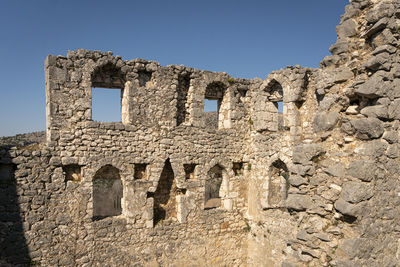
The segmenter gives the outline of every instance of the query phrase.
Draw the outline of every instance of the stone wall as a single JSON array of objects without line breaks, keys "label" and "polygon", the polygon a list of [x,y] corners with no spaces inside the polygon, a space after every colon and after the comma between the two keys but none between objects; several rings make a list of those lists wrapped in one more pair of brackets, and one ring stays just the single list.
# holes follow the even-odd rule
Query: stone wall
[{"label": "stone wall", "polygon": [[[397,266],[400,259],[400,200],[398,144],[399,137],[398,92],[400,5],[397,1],[352,0],[348,6],[337,29],[338,40],[330,49],[332,55],[323,59],[318,69],[291,66],[269,74],[265,80],[232,78],[227,73],[217,73],[180,66],[161,66],[156,62],[139,59],[125,61],[109,52],[80,50],[69,52],[67,56],[48,56],[45,63],[46,83],[47,142],[40,144],[21,144],[17,147],[3,146],[0,152],[0,263],[4,265],[83,266],[102,265],[159,266]],[[112,123],[92,121],[92,92],[96,86],[121,91],[121,121]],[[204,113],[204,99],[218,100],[218,112]],[[276,108],[282,103],[283,113]]]},{"label": "stone wall", "polygon": [[[330,47],[332,55],[323,59],[320,69],[307,69],[303,88],[291,80],[288,84],[297,88],[288,90],[301,96],[300,103],[295,101],[292,109],[296,123],[290,124],[290,132],[281,132],[277,134],[264,133],[263,127],[257,127],[253,137],[250,182],[249,214],[251,230],[249,238],[248,259],[251,265],[281,266],[399,266],[400,256],[399,207],[400,195],[398,147],[398,133],[399,121],[396,115],[397,103],[398,50],[400,21],[398,1],[351,1],[337,28],[338,42]],[[262,85],[269,84],[273,78],[282,85],[285,103],[285,84],[283,77],[285,70],[268,76]],[[277,178],[276,161],[286,164],[288,172],[283,170]],[[262,107],[258,106],[252,115],[258,119]],[[272,204],[270,194],[276,199]],[[268,128],[264,121],[260,125]],[[275,194],[280,188],[281,194]]]}]

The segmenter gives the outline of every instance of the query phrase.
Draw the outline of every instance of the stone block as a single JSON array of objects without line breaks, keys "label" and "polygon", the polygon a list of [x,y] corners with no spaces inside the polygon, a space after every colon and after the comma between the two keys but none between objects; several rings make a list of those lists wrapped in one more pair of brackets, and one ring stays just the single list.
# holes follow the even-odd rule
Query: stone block
[{"label": "stone block", "polygon": [[339,113],[335,112],[321,112],[314,116],[313,124],[314,126],[314,131],[316,132],[327,131],[332,130],[335,126],[339,119]]},{"label": "stone block", "polygon": [[375,178],[377,169],[376,165],[373,161],[369,160],[357,160],[352,162],[349,166],[348,171],[349,175],[350,175],[363,181],[368,182],[373,181],[371,180]]},{"label": "stone block", "polygon": [[303,211],[311,207],[313,203],[311,197],[310,197],[307,195],[293,194],[289,194],[286,200],[285,204],[288,209],[292,209],[298,211]]},{"label": "stone block", "polygon": [[310,164],[313,158],[317,157],[323,153],[323,150],[320,145],[316,144],[303,144],[297,146],[293,148],[293,161],[294,163],[305,164]]},{"label": "stone block", "polygon": [[341,198],[346,201],[353,204],[356,204],[362,201],[364,201],[370,199],[373,195],[372,188],[368,184],[360,182],[347,182],[343,187],[341,193]]},{"label": "stone block", "polygon": [[337,35],[338,35],[338,39],[344,39],[348,37],[352,37],[356,35],[357,33],[356,27],[358,27],[353,19],[348,19],[336,27]]},{"label": "stone block", "polygon": [[362,140],[366,140],[380,138],[384,132],[383,123],[379,120],[375,118],[366,118],[362,119],[359,119],[353,120],[350,122],[355,129],[356,133],[356,137]]}]

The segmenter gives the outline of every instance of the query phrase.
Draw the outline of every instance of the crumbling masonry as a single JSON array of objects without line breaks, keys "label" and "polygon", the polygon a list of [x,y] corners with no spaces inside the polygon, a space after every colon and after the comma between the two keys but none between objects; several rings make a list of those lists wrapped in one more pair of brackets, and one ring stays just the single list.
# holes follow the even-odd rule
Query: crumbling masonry
[{"label": "crumbling masonry", "polygon": [[[46,143],[23,146],[3,146],[0,152],[0,265],[85,266],[400,266],[400,191],[399,174],[400,78],[400,1],[354,0],[348,5],[337,29],[338,41],[329,49],[333,54],[323,59],[319,69],[292,67],[270,73],[265,80],[232,78],[228,74],[203,71],[181,66],[161,66],[155,62],[138,59],[126,61],[108,52],[80,50],[69,52],[67,56],[48,56],[45,63],[47,134]],[[92,121],[92,91],[96,86],[121,91],[121,122],[111,123]],[[203,109],[205,99],[218,100],[218,119],[213,120]],[[283,102],[283,113],[278,112],[278,102]]]}]

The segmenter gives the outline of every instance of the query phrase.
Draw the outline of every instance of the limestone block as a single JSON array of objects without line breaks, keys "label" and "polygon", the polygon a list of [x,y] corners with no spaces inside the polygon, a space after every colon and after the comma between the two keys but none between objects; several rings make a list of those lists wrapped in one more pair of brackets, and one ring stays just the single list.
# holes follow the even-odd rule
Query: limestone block
[{"label": "limestone block", "polygon": [[377,169],[376,165],[373,161],[367,160],[358,160],[353,162],[349,165],[348,174],[363,181],[368,182],[375,178],[375,173]]},{"label": "limestone block", "polygon": [[349,19],[347,20],[336,27],[337,35],[338,35],[338,39],[344,39],[347,37],[351,37],[357,34],[356,26],[357,28],[357,26],[354,20],[353,19]]},{"label": "limestone block", "polygon": [[322,154],[323,150],[319,144],[304,144],[294,147],[293,152],[293,161],[294,163],[305,164],[309,164],[313,158],[318,156]]},{"label": "limestone block", "polygon": [[335,163],[331,165],[327,167],[327,168],[323,170],[328,174],[335,177],[344,177],[346,173],[346,171],[344,165],[341,163]]},{"label": "limestone block", "polygon": [[314,122],[313,120],[314,126],[314,131],[316,132],[327,131],[332,130],[335,126],[339,119],[339,113],[335,112],[321,112],[314,116]]},{"label": "limestone block", "polygon": [[364,201],[370,199],[373,195],[372,189],[371,189],[370,185],[360,182],[349,182],[345,184],[344,185],[341,192],[341,198],[346,201],[353,204],[356,204],[362,201]]},{"label": "limestone block", "polygon": [[378,105],[374,106],[368,106],[364,108],[360,111],[360,113],[368,117],[379,118],[383,119],[387,119],[389,118],[388,107],[383,105]]},{"label": "limestone block", "polygon": [[313,203],[311,197],[307,196],[308,195],[293,194],[289,194],[286,200],[285,204],[287,208],[292,209],[298,211],[302,211],[307,209],[311,207]]},{"label": "limestone block", "polygon": [[383,124],[381,121],[375,118],[367,118],[363,119],[359,119],[353,120],[349,123],[355,128],[356,133],[356,137],[362,140],[375,139],[381,137],[384,131]]},{"label": "limestone block", "polygon": [[357,205],[353,204],[350,203],[341,198],[339,198],[335,203],[334,205],[336,210],[345,215],[354,216],[352,217],[357,217],[358,212],[358,208],[359,209]]},{"label": "limestone block", "polygon": [[383,77],[379,75],[375,75],[371,77],[366,82],[360,85],[355,89],[355,93],[362,96],[370,98],[382,97],[385,92],[386,92],[388,88],[388,84],[385,84],[382,78]]}]

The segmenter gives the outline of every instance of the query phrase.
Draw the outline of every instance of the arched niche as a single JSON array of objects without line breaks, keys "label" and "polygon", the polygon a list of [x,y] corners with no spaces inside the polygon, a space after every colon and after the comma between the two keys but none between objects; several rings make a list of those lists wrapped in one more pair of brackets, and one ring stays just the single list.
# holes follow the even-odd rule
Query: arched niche
[{"label": "arched niche", "polygon": [[277,159],[270,165],[269,172],[268,195],[268,204],[270,208],[278,207],[282,207],[285,200],[286,201],[289,182],[288,183],[289,176],[289,172],[287,167],[285,163],[281,159]]},{"label": "arched niche", "polygon": [[122,213],[121,200],[123,196],[123,188],[119,169],[111,165],[105,165],[98,170],[95,174],[93,178],[93,220],[101,219],[107,217],[120,215]]},{"label": "arched niche", "polygon": [[225,173],[225,169],[218,164],[217,164],[211,168],[210,169],[207,173],[205,184],[204,207],[206,209],[221,207],[221,198],[222,196],[221,191],[221,187]]}]

